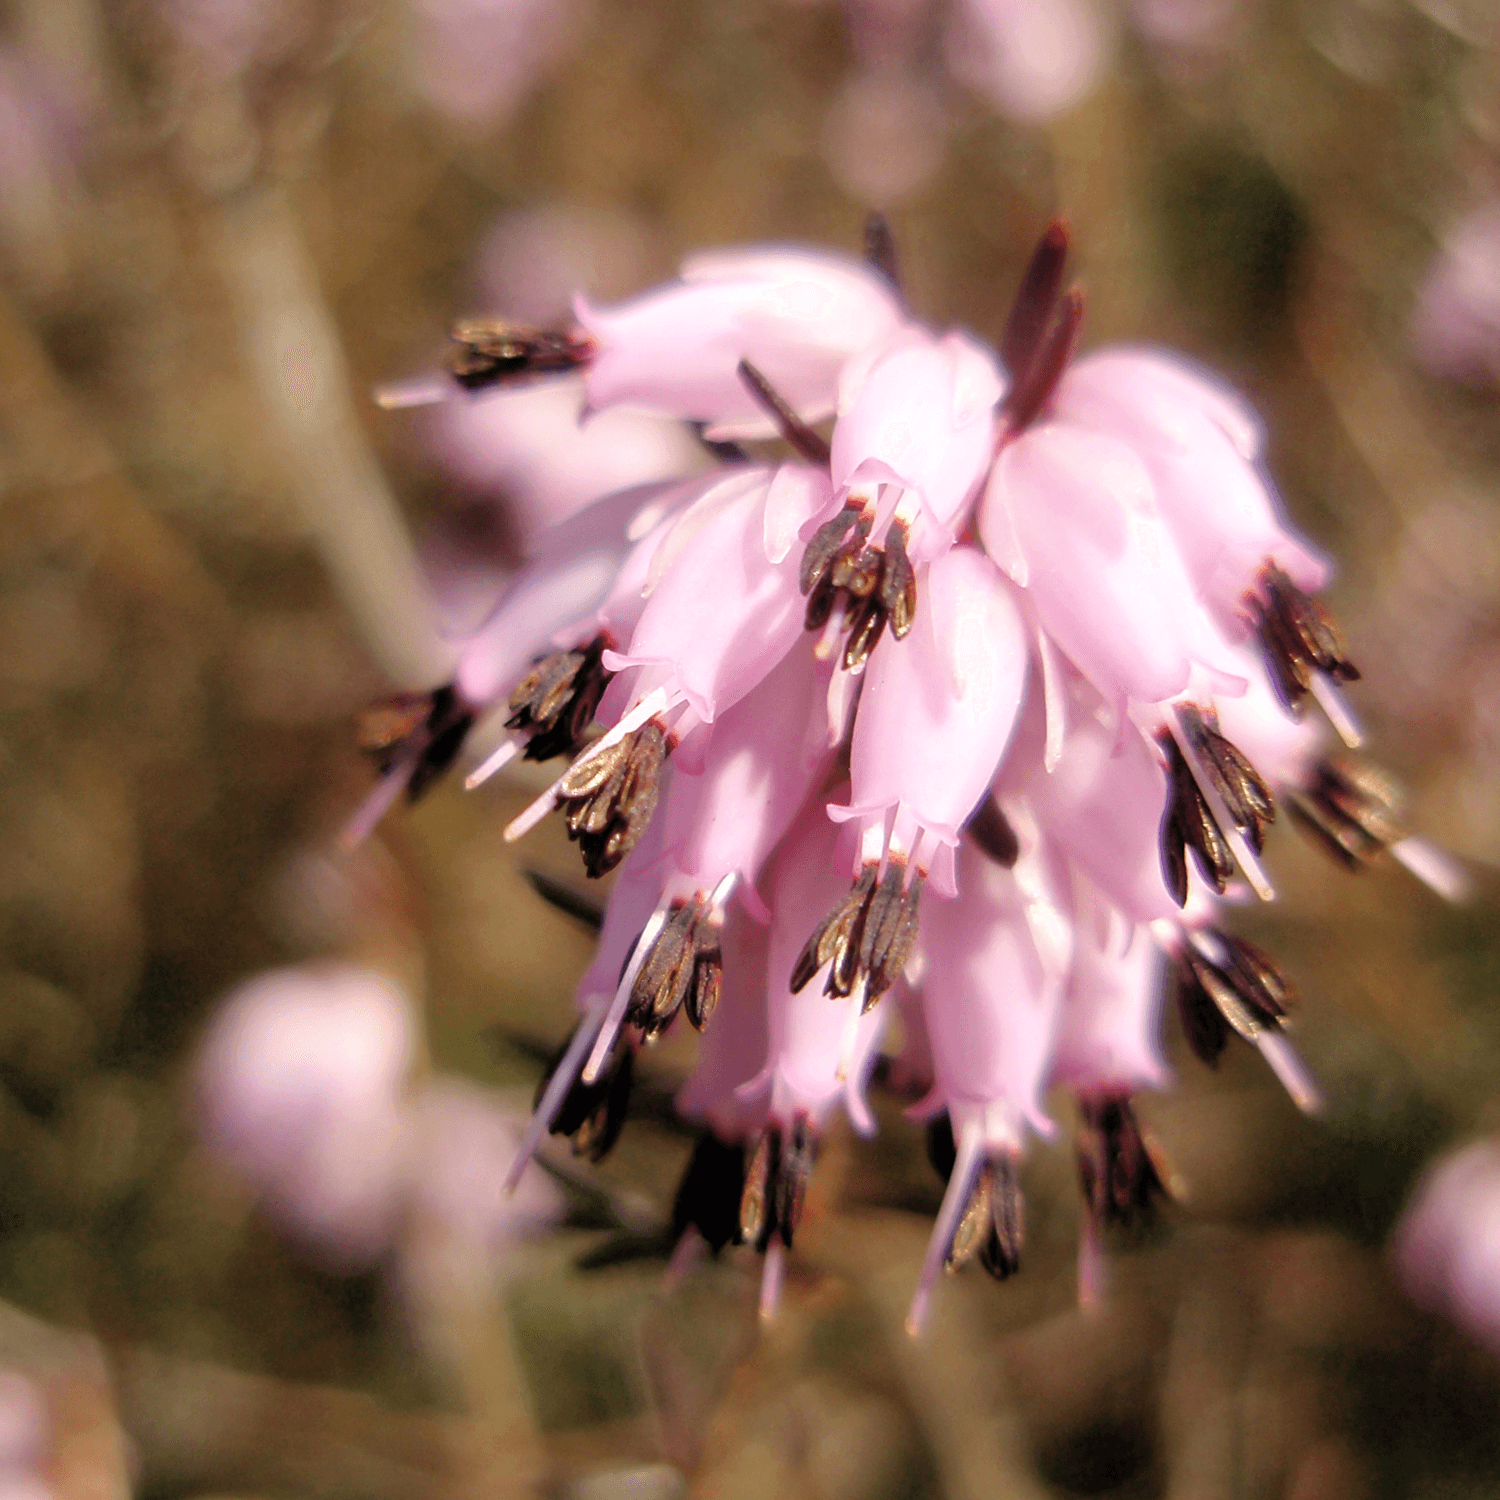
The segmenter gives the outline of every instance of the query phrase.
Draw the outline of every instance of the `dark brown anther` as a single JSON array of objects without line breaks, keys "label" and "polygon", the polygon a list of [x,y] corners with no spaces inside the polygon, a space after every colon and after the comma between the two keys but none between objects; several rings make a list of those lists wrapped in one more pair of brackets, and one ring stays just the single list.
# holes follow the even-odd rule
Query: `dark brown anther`
[{"label": "dark brown anther", "polygon": [[1023,374],[1016,376],[1002,406],[1010,432],[1022,430],[1040,415],[1052,396],[1072,356],[1083,317],[1084,303],[1081,289],[1074,287],[1064,296],[1057,321],[1042,343],[1034,359]]},{"label": "dark brown anther", "polygon": [[750,1161],[740,1202],[739,1221],[740,1239],[763,1250],[768,1242],[774,1225],[774,1180],[780,1156],[780,1133],[774,1125],[763,1132]]},{"label": "dark brown anther", "polygon": [[892,524],[884,543],[884,558],[878,598],[887,613],[893,633],[899,640],[908,634],[914,622],[917,604],[917,593],[915,573],[908,557],[906,527],[898,520]]},{"label": "dark brown anther", "polygon": [[402,694],[360,715],[355,734],[360,749],[373,758],[382,776],[404,763],[416,762],[406,785],[407,800],[414,803],[454,762],[474,721],[475,713],[459,696],[452,686],[443,686],[428,694]]},{"label": "dark brown anther", "polygon": [[1341,632],[1329,611],[1317,600],[1300,590],[1279,567],[1267,560],[1259,578],[1259,594],[1252,594],[1247,601],[1256,619],[1258,633],[1273,682],[1286,708],[1298,712],[1310,690],[1314,675],[1320,673],[1337,683],[1360,680],[1360,672],[1349,659]]},{"label": "dark brown anther", "polygon": [[1275,805],[1269,788],[1245,756],[1219,731],[1217,716],[1212,710],[1202,710],[1191,704],[1180,704],[1176,711],[1178,721],[1237,829],[1243,833],[1254,851],[1259,854],[1263,848],[1265,828],[1275,819]]},{"label": "dark brown anther", "polygon": [[654,1041],[685,1006],[691,1025],[703,1031],[717,1004],[722,980],[722,954],[719,944],[722,915],[714,911],[699,893],[689,900],[674,902],[662,928],[636,973],[625,1019],[640,1030],[644,1042]]},{"label": "dark brown anther", "polygon": [[1269,956],[1248,941],[1212,928],[1204,935],[1218,948],[1220,956],[1213,960],[1189,942],[1176,957],[1177,999],[1187,1041],[1198,1056],[1209,1064],[1215,1063],[1232,1030],[1253,1044],[1268,1030],[1282,1030],[1298,999],[1288,978]]},{"label": "dark brown anther", "polygon": [[595,355],[594,343],[580,330],[543,330],[495,320],[467,320],[454,325],[450,336],[460,346],[449,364],[456,382],[468,389],[481,389],[497,384],[516,383],[551,374],[564,373],[587,366]]},{"label": "dark brown anther", "polygon": [[750,462],[751,456],[743,446],[736,441],[712,438],[708,434],[708,426],[700,421],[689,424],[700,445],[715,459],[722,463],[737,464]]},{"label": "dark brown anther", "polygon": [[899,297],[902,291],[894,234],[887,218],[880,211],[871,211],[866,217],[863,230],[863,256],[866,263],[882,275]]},{"label": "dark brown anther", "polygon": [[848,630],[842,656],[842,664],[846,670],[857,670],[864,666],[883,632],[887,617],[883,606],[877,597],[858,601],[846,615]]},{"label": "dark brown anther", "polygon": [[1076,1143],[1080,1183],[1086,1207],[1098,1225],[1135,1229],[1151,1221],[1159,1199],[1170,1196],[1167,1183],[1170,1176],[1150,1138],[1141,1130],[1130,1099],[1124,1095],[1104,1095],[1079,1101],[1081,1121]]},{"label": "dark brown anther", "polygon": [[946,1264],[948,1271],[957,1271],[976,1259],[994,1279],[1005,1281],[1019,1269],[1024,1237],[1024,1204],[1014,1160],[1007,1154],[984,1163],[949,1249]]},{"label": "dark brown anther", "polygon": [[808,1117],[799,1114],[788,1130],[773,1122],[763,1133],[750,1162],[740,1203],[739,1225],[741,1238],[763,1252],[776,1234],[787,1248],[792,1248],[794,1234],[802,1214],[806,1191],[817,1153],[817,1140]]},{"label": "dark brown anther", "polygon": [[1004,868],[1013,868],[1019,857],[1019,843],[1017,835],[995,799],[987,793],[968,820],[964,830],[987,857]]},{"label": "dark brown anther", "polygon": [[902,974],[909,960],[917,938],[922,875],[913,872],[908,887],[903,888],[906,866],[892,858],[868,903],[859,934],[859,969],[866,976],[864,1006],[867,1012]]},{"label": "dark brown anther", "polygon": [[507,705],[510,711],[506,728],[530,734],[524,754],[526,760],[541,761],[578,752],[612,674],[603,667],[602,655],[611,642],[601,634],[580,650],[555,653],[538,661],[512,692]]},{"label": "dark brown anther", "polygon": [[905,885],[906,866],[893,858],[880,878],[876,864],[865,865],[853,888],[823,920],[805,946],[791,975],[791,989],[799,992],[825,964],[830,965],[823,992],[836,998],[847,998],[861,982],[864,987],[864,1008],[868,1010],[900,978],[916,940],[922,876],[915,872]]},{"label": "dark brown anther", "polygon": [[672,1212],[673,1239],[678,1239],[690,1227],[694,1227],[716,1256],[724,1247],[740,1239],[740,1213],[746,1178],[745,1150],[742,1144],[725,1144],[709,1130],[699,1137],[678,1189]]},{"label": "dark brown anther", "polygon": [[830,576],[834,587],[844,591],[856,599],[868,600],[875,594],[880,581],[882,569],[882,554],[879,549],[866,545],[857,552],[851,549],[841,552],[835,560]]},{"label": "dark brown anther", "polygon": [[813,632],[821,631],[831,616],[834,608],[840,597],[826,573],[809,596],[805,614],[804,625],[806,630]]},{"label": "dark brown anther", "polygon": [[804,460],[818,467],[826,468],[830,462],[831,451],[828,444],[816,430],[806,423],[757,368],[747,360],[742,359],[738,366],[738,375],[764,411],[774,420],[783,439]]},{"label": "dark brown anther", "polygon": [[668,751],[666,732],[658,722],[652,719],[608,749],[571,768],[558,784],[558,804],[564,813],[570,838],[579,843],[587,873],[596,879],[615,867],[632,849],[653,816],[659,795],[660,777]]},{"label": "dark brown anther", "polygon": [[1021,378],[1038,356],[1047,330],[1052,321],[1062,286],[1070,240],[1068,226],[1061,221],[1054,221],[1043,234],[1024,273],[999,344],[1001,359],[1013,382]]},{"label": "dark brown anther", "polygon": [[1332,756],[1319,765],[1307,790],[1292,794],[1289,800],[1294,819],[1330,854],[1352,871],[1364,869],[1384,851],[1404,836],[1403,797],[1399,784],[1383,768],[1350,755]]},{"label": "dark brown anther", "polygon": [[869,523],[860,505],[846,505],[835,517],[821,525],[807,544],[799,569],[799,585],[803,595],[809,595],[822,583],[847,545],[850,533],[863,524],[858,534],[860,543],[868,535]]},{"label": "dark brown anther", "polygon": [[1189,847],[1204,878],[1222,895],[1235,871],[1234,857],[1179,746],[1170,734],[1163,730],[1157,738],[1168,761],[1168,792],[1160,839],[1163,874],[1168,889],[1180,906],[1186,903],[1188,885],[1185,852]]},{"label": "dark brown anther", "polygon": [[[551,1133],[571,1137],[575,1153],[597,1162],[605,1156],[617,1140],[626,1119],[633,1072],[634,1049],[622,1031],[610,1052],[603,1071],[593,1084],[584,1084],[580,1077],[574,1080],[552,1122]],[[533,1108],[538,1107],[546,1088],[567,1050],[566,1042],[555,1056],[537,1087]]]}]

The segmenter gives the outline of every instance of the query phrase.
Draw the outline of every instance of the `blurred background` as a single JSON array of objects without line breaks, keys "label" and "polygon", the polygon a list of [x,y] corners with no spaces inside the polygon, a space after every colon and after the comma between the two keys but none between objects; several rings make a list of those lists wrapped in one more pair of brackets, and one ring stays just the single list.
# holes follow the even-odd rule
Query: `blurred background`
[{"label": "blurred background", "polygon": [[[1491,0],[60,0],[4,0],[0,24],[0,1496],[560,1496],[1481,1497],[1500,1492],[1500,1170],[1481,1144],[1393,1254],[1396,1223],[1430,1163],[1500,1127],[1500,779],[1500,16]],[[517,776],[470,795],[448,781],[349,855],[336,838],[373,778],[356,748],[356,716],[424,669],[411,635],[413,557],[452,629],[475,622],[537,525],[611,487],[704,465],[691,436],[659,422],[608,419],[579,439],[570,388],[381,412],[371,391],[440,367],[451,322],[474,312],[556,320],[577,288],[607,301],[663,279],[692,247],[790,239],[856,252],[867,208],[889,212],[914,307],[994,338],[1036,234],[1059,212],[1072,223],[1089,302],[1083,340],[1173,343],[1228,376],[1262,411],[1289,510],[1342,565],[1332,598],[1367,679],[1355,692],[1377,755],[1407,782],[1414,823],[1468,862],[1476,898],[1451,908],[1392,868],[1346,878],[1286,831],[1269,850],[1284,900],[1241,925],[1284,957],[1306,997],[1299,1043],[1331,1100],[1323,1119],[1302,1120],[1249,1049],[1207,1073],[1170,1033],[1179,1086],[1142,1109],[1189,1191],[1138,1244],[1116,1247],[1105,1307],[1075,1309],[1076,1176],[1067,1130],[1028,1161],[1029,1256],[1017,1281],[948,1280],[928,1339],[909,1343],[900,1323],[941,1187],[897,1101],[879,1099],[880,1136],[826,1142],[777,1322],[756,1327],[756,1259],[735,1250],[664,1283],[672,1198],[691,1145],[668,1107],[692,1047],[673,1040],[648,1055],[635,1118],[600,1169],[559,1154],[508,1204],[497,1189],[545,1059],[566,1032],[591,933],[537,896],[525,871],[576,881],[576,860],[554,827],[509,850],[499,830],[540,784]]]}]

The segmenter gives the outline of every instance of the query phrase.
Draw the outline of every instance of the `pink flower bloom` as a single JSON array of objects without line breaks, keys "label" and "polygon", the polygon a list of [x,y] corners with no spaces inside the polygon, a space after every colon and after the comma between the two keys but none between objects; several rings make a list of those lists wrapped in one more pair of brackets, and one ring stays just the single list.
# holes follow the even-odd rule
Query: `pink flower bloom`
[{"label": "pink flower bloom", "polygon": [[1400,1281],[1411,1299],[1429,1311],[1451,1319],[1473,1337],[1495,1349],[1500,1349],[1500,1145],[1488,1139],[1468,1144],[1436,1162],[1418,1183],[1395,1230],[1391,1249]]},{"label": "pink flower bloom", "polygon": [[1084,0],[957,0],[949,26],[946,51],[951,72],[990,99],[1003,114],[1024,121],[1040,121],[1064,111],[1092,87],[1100,67],[1102,45],[1097,21]]},{"label": "pink flower bloom", "polygon": [[1020,708],[1029,665],[1025,632],[1009,589],[993,565],[972,549],[953,549],[930,566],[916,623],[906,640],[883,637],[871,657],[851,743],[851,803],[832,812],[839,820],[853,819],[861,830],[860,859],[866,863],[889,855],[933,877],[940,892],[954,891],[952,861],[961,828],[983,795],[1004,754]]},{"label": "pink flower bloom", "polygon": [[1446,234],[1442,250],[1427,273],[1414,314],[1412,331],[1417,357],[1434,373],[1474,384],[1492,384],[1500,379],[1500,204],[1486,203],[1472,211]]},{"label": "pink flower bloom", "polygon": [[832,443],[831,477],[841,498],[857,487],[873,495],[877,485],[890,485],[919,501],[925,525],[917,530],[908,549],[916,562],[929,561],[950,546],[964,510],[992,459],[995,409],[1005,391],[994,357],[963,334],[951,333],[939,339],[913,326],[850,361],[844,373]]},{"label": "pink flower bloom", "polygon": [[247,982],[223,1001],[201,1045],[195,1072],[195,1100],[206,1143],[259,1193],[269,1213],[310,1251],[339,1269],[367,1266],[389,1246],[396,1226],[408,1150],[402,1100],[413,1047],[408,1002],[396,986],[377,971],[342,965],[271,971]]},{"label": "pink flower bloom", "polygon": [[737,374],[742,358],[756,366],[808,421],[819,421],[834,411],[839,371],[848,357],[889,336],[903,320],[899,303],[884,280],[869,268],[831,255],[776,249],[706,253],[684,262],[681,281],[614,308],[596,308],[580,297],[574,313],[599,348],[585,379],[590,406],[599,409],[619,403],[710,424],[714,436],[763,437],[776,431]]}]

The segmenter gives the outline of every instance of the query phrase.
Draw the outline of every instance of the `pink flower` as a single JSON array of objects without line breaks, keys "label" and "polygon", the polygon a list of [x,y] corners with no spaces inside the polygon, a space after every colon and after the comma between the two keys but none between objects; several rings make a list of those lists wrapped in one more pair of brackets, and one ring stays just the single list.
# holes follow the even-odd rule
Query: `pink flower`
[{"label": "pink flower", "polygon": [[681,281],[614,308],[597,308],[579,298],[574,313],[598,349],[585,378],[589,403],[597,410],[620,403],[711,425],[712,435],[724,437],[769,437],[775,430],[736,372],[741,359],[750,361],[788,398],[806,421],[817,422],[834,411],[839,371],[848,357],[888,337],[902,322],[901,306],[886,282],[868,267],[830,255],[773,248],[738,252],[703,253],[684,262]]},{"label": "pink flower", "polygon": [[1500,379],[1500,204],[1489,203],[1478,206],[1449,231],[1422,287],[1413,318],[1412,337],[1418,357],[1434,373],[1474,384],[1492,384]]},{"label": "pink flower", "polygon": [[259,1193],[269,1213],[311,1252],[339,1269],[367,1266],[389,1246],[396,1227],[407,1152],[403,1099],[413,1046],[408,1000],[393,983],[376,971],[345,965],[271,971],[245,983],[222,1002],[201,1045],[195,1071],[195,1100],[206,1143]]},{"label": "pink flower", "polygon": [[1500,1145],[1489,1139],[1475,1141],[1447,1155],[1431,1166],[1413,1191],[1395,1231],[1391,1247],[1397,1273],[1409,1297],[1429,1311],[1451,1319],[1473,1337],[1493,1348],[1500,1349]]}]

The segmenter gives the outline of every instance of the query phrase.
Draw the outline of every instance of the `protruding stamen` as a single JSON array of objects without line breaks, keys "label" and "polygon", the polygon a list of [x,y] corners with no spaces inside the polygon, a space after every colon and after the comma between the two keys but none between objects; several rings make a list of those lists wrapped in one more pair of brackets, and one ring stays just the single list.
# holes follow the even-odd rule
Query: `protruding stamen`
[{"label": "protruding stamen", "polygon": [[399,799],[411,781],[419,763],[419,754],[414,751],[404,759],[389,769],[360,804],[341,830],[338,839],[339,848],[351,853],[365,840]]},{"label": "protruding stamen", "polygon": [[800,991],[825,965],[829,965],[824,992],[838,998],[848,997],[859,985],[864,995],[863,1008],[867,1011],[902,974],[916,941],[922,876],[919,872],[909,873],[903,861],[891,858],[882,877],[875,862],[866,862],[851,892],[839,902],[808,939],[789,981],[794,992]]},{"label": "protruding stamen", "polygon": [[613,674],[602,666],[602,654],[610,645],[609,638],[601,633],[580,650],[559,651],[539,660],[509,694],[507,728],[527,736],[524,757],[537,762],[577,753]]},{"label": "protruding stamen", "polygon": [[783,1287],[786,1248],[779,1240],[767,1246],[763,1267],[761,1288],[758,1306],[758,1317],[763,1322],[770,1322],[778,1310]]},{"label": "protruding stamen", "polygon": [[695,1230],[715,1256],[728,1244],[738,1241],[740,1234],[740,1204],[744,1191],[746,1171],[744,1144],[723,1142],[711,1131],[705,1131],[698,1139],[678,1190],[672,1212],[673,1235],[681,1236],[690,1229]]},{"label": "protruding stamen", "polygon": [[1280,1035],[1298,1000],[1288,977],[1264,952],[1242,938],[1215,929],[1192,933],[1177,954],[1177,999],[1185,1036],[1194,1052],[1206,1063],[1215,1064],[1232,1030],[1259,1049],[1300,1108],[1311,1110],[1321,1107],[1321,1096],[1288,1042]]},{"label": "protruding stamen", "polygon": [[596,934],[602,929],[604,913],[603,905],[598,901],[541,871],[527,868],[522,872],[529,885],[545,902],[556,910],[580,922]]},{"label": "protruding stamen", "polygon": [[375,759],[384,777],[357,811],[341,834],[340,843],[346,850],[357,846],[374,828],[404,790],[412,803],[453,764],[474,721],[474,712],[450,684],[427,694],[403,694],[360,715],[357,736],[360,748]]},{"label": "protruding stamen", "polygon": [[826,440],[801,418],[794,408],[750,361],[743,359],[738,364],[738,375],[759,404],[776,423],[783,439],[808,463],[825,469],[830,462],[831,450]]},{"label": "protruding stamen", "polygon": [[1407,836],[1390,845],[1390,853],[1415,876],[1445,900],[1455,903],[1467,901],[1472,893],[1472,882],[1459,863],[1445,851],[1423,838]]},{"label": "protruding stamen", "polygon": [[1001,359],[1013,383],[1019,380],[1036,359],[1048,327],[1051,323],[1061,290],[1070,242],[1069,226],[1059,220],[1052,223],[1043,234],[1025,270],[998,346]]},{"label": "protruding stamen", "polygon": [[764,1252],[775,1236],[790,1250],[800,1220],[807,1187],[817,1154],[817,1140],[809,1117],[799,1114],[788,1129],[774,1122],[766,1126],[747,1169],[740,1204],[739,1224],[741,1238]]},{"label": "protruding stamen", "polygon": [[566,373],[589,365],[595,352],[592,340],[580,330],[543,330],[496,320],[465,320],[452,327],[451,338],[460,346],[449,365],[454,378],[465,389],[476,390],[499,384],[512,384],[551,374]]},{"label": "protruding stamen", "polygon": [[956,1158],[928,1244],[917,1286],[906,1322],[906,1331],[913,1337],[920,1335],[926,1322],[932,1291],[947,1260],[961,1219],[969,1203],[984,1160],[983,1135],[978,1125],[970,1125],[963,1132],[957,1143]]},{"label": "protruding stamen", "polygon": [[863,256],[866,263],[881,274],[900,297],[902,290],[894,233],[885,215],[876,209],[867,214],[863,229]]},{"label": "protruding stamen", "polygon": [[451,377],[434,373],[411,377],[407,379],[383,383],[373,388],[372,397],[376,405],[384,410],[400,410],[441,404],[455,397]]},{"label": "protruding stamen", "polygon": [[1081,1190],[1089,1214],[1101,1228],[1114,1225],[1132,1231],[1153,1217],[1159,1197],[1169,1196],[1170,1173],[1160,1163],[1153,1143],[1140,1126],[1129,1098],[1119,1093],[1079,1099],[1080,1126],[1077,1138],[1077,1157]]},{"label": "protruding stamen", "polygon": [[[1259,593],[1248,598],[1273,684],[1287,709],[1294,714],[1300,712],[1304,700],[1311,692],[1322,705],[1328,693],[1318,694],[1314,684],[1321,673],[1329,686],[1358,680],[1361,674],[1349,659],[1340,630],[1328,610],[1318,601],[1298,588],[1284,571],[1267,560],[1258,580]],[[1344,726],[1359,733],[1352,717],[1336,703],[1331,718],[1342,735]],[[1348,722],[1340,728],[1340,719]]]},{"label": "protruding stamen", "polygon": [[1326,673],[1320,671],[1312,674],[1309,689],[1312,696],[1322,710],[1337,734],[1350,749],[1357,749],[1362,745],[1364,738],[1363,731],[1345,696],[1335,680]]},{"label": "protruding stamen", "polygon": [[722,985],[722,953],[720,945],[725,905],[734,888],[737,876],[731,873],[707,896],[700,892],[687,901],[674,901],[652,940],[633,981],[625,1020],[639,1029],[643,1042],[655,1041],[684,1008],[693,1027],[703,1031],[718,1003]]},{"label": "protruding stamen", "polygon": [[466,790],[474,790],[491,778],[523,752],[524,740],[519,736],[511,736],[506,739],[482,764],[465,778],[464,786]]},{"label": "protruding stamen", "polygon": [[616,1036],[625,1019],[636,980],[653,949],[658,935],[667,921],[670,907],[664,900],[655,909],[636,941],[602,1021],[597,1039],[582,1072],[582,1082],[592,1085],[604,1066]]}]

